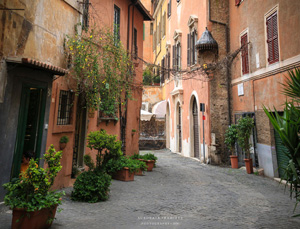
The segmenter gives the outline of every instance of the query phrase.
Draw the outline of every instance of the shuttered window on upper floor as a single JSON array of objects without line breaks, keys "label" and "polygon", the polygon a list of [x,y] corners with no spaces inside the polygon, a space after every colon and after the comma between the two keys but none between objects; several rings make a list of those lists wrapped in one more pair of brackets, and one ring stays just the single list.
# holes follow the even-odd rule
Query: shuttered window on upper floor
[{"label": "shuttered window on upper floor", "polygon": [[241,43],[242,51],[241,49],[242,63],[242,73],[244,74],[248,74],[249,72],[249,65],[248,48],[248,35],[246,32],[245,34],[241,36]]},{"label": "shuttered window on upper floor", "polygon": [[168,7],[168,17],[172,16],[171,15],[171,0],[169,0]]},{"label": "shuttered window on upper floor", "polygon": [[271,64],[279,61],[279,49],[278,38],[278,34],[277,11],[275,12],[267,18],[266,22],[267,38],[268,56],[268,63]]}]

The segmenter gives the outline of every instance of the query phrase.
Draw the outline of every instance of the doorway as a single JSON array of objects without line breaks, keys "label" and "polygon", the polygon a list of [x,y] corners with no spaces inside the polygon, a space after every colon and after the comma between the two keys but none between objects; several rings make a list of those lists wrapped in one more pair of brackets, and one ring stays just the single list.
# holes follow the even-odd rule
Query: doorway
[{"label": "doorway", "polygon": [[178,152],[180,152],[182,151],[182,134],[181,119],[181,107],[179,103],[178,102],[177,109],[177,142],[178,140],[177,144],[178,148],[177,146]]},{"label": "doorway", "polygon": [[41,153],[41,146],[43,126],[44,118],[45,114],[46,96],[46,88],[39,87],[31,85],[23,85],[22,89],[19,113],[17,132],[15,147],[13,162],[12,171],[12,177],[19,177],[20,170],[22,157],[23,153],[27,151],[33,151],[35,154],[35,158],[39,158]]},{"label": "doorway", "polygon": [[194,147],[194,157],[199,158],[199,132],[198,115],[198,111],[196,99],[194,97],[193,104],[192,112],[193,116],[193,125]]}]

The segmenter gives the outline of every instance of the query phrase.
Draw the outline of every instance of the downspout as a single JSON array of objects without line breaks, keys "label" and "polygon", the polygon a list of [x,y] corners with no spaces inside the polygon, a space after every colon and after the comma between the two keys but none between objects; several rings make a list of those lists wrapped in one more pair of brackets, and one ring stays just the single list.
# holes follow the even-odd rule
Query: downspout
[{"label": "downspout", "polygon": [[[219,24],[225,26],[226,38],[226,53],[228,54],[230,50],[229,49],[229,29],[227,24],[225,23],[214,20],[211,19],[211,0],[209,0],[209,21],[213,23]],[[230,74],[228,66],[226,66],[226,72],[227,82],[227,86],[228,104],[228,111],[229,125],[231,125],[231,113],[230,96]]]}]

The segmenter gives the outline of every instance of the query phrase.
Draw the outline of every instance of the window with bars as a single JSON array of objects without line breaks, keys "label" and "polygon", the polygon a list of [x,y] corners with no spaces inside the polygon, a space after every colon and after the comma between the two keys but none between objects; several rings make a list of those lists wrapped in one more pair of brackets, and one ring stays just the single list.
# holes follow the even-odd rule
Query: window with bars
[{"label": "window with bars", "polygon": [[61,90],[60,92],[59,99],[58,114],[57,121],[57,125],[67,125],[71,124],[71,118],[73,102],[73,95],[74,93],[70,91]]},{"label": "window with bars", "polygon": [[242,73],[244,74],[248,74],[249,72],[249,67],[248,46],[247,42],[248,44],[248,35],[246,32],[245,34],[241,36],[241,43],[242,51],[241,49],[242,65]]},{"label": "window with bars", "polygon": [[269,64],[271,64],[279,61],[279,53],[278,36],[278,32],[277,15],[277,11],[276,11],[266,19],[267,38],[268,56],[268,60]]},{"label": "window with bars", "polygon": [[195,46],[197,39],[197,34],[195,30],[193,31],[192,31],[188,34],[187,35],[187,64],[188,66],[193,65],[197,63],[197,52]]},{"label": "window with bars", "polygon": [[119,41],[120,39],[120,8],[115,5],[114,6],[114,25],[113,30],[114,28],[113,34],[114,32],[114,37],[115,41]]}]

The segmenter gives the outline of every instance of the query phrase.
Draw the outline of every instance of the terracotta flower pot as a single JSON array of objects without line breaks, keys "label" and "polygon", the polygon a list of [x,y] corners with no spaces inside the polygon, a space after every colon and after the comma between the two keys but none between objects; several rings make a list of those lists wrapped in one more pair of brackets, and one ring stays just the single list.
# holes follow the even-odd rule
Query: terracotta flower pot
[{"label": "terracotta flower pot", "polygon": [[25,229],[34,229],[47,228],[51,227],[53,220],[54,220],[57,207],[57,205],[55,205],[50,208],[44,208],[40,210],[31,212],[27,212],[24,208],[14,208],[13,211],[12,225],[11,228],[14,229],[20,228]]},{"label": "terracotta flower pot", "polygon": [[155,163],[155,160],[143,160],[145,161],[147,166],[148,166],[147,171],[152,171],[153,168]]},{"label": "terracotta flower pot", "polygon": [[63,150],[66,146],[67,143],[59,143],[60,150]]},{"label": "terracotta flower pot", "polygon": [[238,169],[238,156],[232,155],[230,157],[231,163],[231,167],[234,169]]},{"label": "terracotta flower pot", "polygon": [[246,170],[248,174],[252,174],[253,172],[253,166],[252,159],[244,159],[246,167]]},{"label": "terracotta flower pot", "polygon": [[112,176],[113,179],[124,181],[134,181],[134,173],[131,173],[127,167],[122,168],[124,169],[118,171],[114,174]]},{"label": "terracotta flower pot", "polygon": [[134,175],[141,176],[143,176],[144,175],[142,169],[139,169],[139,171],[135,172]]}]

